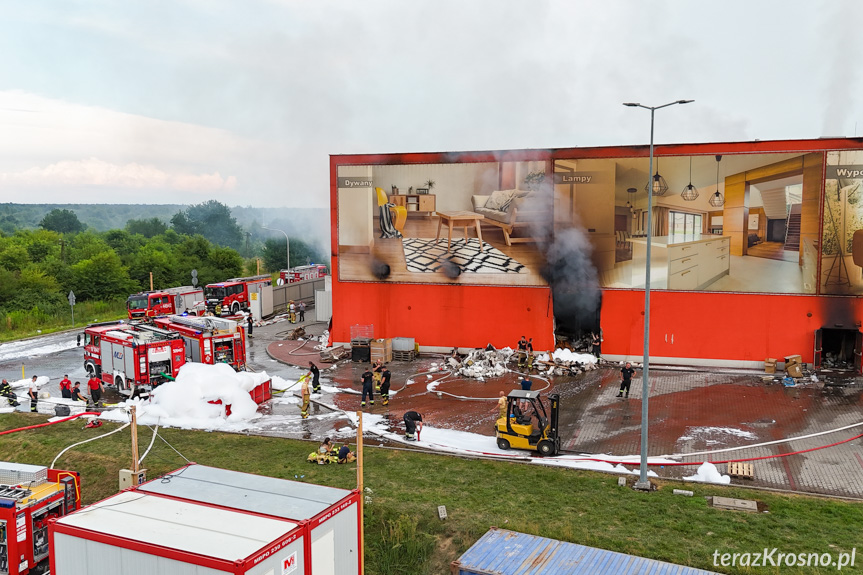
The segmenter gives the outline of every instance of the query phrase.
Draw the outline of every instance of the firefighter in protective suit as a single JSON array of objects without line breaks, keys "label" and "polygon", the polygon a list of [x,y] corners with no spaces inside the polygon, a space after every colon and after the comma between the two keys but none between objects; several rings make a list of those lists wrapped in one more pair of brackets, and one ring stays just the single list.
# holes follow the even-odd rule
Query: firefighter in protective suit
[{"label": "firefighter in protective suit", "polygon": [[13,407],[17,407],[19,405],[16,394],[13,392],[11,387],[7,380],[4,378],[0,384],[0,396],[7,398],[8,403]]},{"label": "firefighter in protective suit", "polygon": [[310,394],[309,383],[309,374],[305,374],[300,378],[301,386],[301,394],[302,398],[301,411],[301,415],[302,419],[307,419],[309,415]]},{"label": "firefighter in protective suit", "polygon": [[293,300],[290,300],[288,308],[289,312],[289,319],[290,323],[295,324],[297,323],[296,306]]}]

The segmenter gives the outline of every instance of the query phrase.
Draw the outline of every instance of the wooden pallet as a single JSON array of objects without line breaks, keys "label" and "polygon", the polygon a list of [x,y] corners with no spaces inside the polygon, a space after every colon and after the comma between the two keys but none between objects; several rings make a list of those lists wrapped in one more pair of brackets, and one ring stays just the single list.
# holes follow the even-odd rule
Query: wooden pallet
[{"label": "wooden pallet", "polygon": [[400,351],[392,350],[392,361],[412,361],[415,359],[416,355],[414,350],[404,351]]},{"label": "wooden pallet", "polygon": [[732,477],[744,478],[749,479],[754,479],[754,471],[752,463],[738,462],[732,462],[727,464],[727,474]]}]

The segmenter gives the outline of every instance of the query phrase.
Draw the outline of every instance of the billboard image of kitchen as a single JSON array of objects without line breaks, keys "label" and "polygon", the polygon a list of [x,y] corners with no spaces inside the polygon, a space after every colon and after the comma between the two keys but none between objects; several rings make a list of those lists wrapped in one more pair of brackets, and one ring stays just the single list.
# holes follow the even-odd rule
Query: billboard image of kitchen
[{"label": "billboard image of kitchen", "polygon": [[547,161],[524,162],[478,162],[396,165],[340,165],[337,170],[339,280],[411,283],[492,285],[499,286],[548,286],[542,274],[542,246],[552,230],[551,186],[544,183]]},{"label": "billboard image of kitchen", "polygon": [[[554,164],[555,220],[577,222],[584,229],[592,244],[592,257],[602,288],[643,289],[646,285],[648,230],[650,225],[650,289],[777,293],[816,293],[821,179],[824,154],[777,153],[724,155],[657,156],[650,175],[647,157],[556,159]],[[648,223],[648,190],[651,194],[651,209]]]},{"label": "billboard image of kitchen", "polygon": [[[339,281],[439,283],[514,286],[545,286],[554,281],[554,268],[576,259],[589,262],[592,271],[578,276],[593,279],[603,289],[644,289],[647,279],[648,240],[650,244],[650,284],[652,289],[749,293],[824,294],[863,294],[863,152],[851,151],[671,155],[659,149],[651,169],[642,149],[618,148],[510,152],[501,161],[467,161],[455,155],[451,163],[337,165]],[[554,256],[563,237],[569,238],[564,258]]]}]

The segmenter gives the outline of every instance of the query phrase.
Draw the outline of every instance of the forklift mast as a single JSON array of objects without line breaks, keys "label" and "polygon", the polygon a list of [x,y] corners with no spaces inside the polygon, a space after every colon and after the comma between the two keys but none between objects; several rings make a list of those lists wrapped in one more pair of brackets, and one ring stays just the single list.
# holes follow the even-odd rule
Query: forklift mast
[{"label": "forklift mast", "polygon": [[558,437],[559,414],[560,394],[549,394],[548,396],[550,403],[549,437]]}]

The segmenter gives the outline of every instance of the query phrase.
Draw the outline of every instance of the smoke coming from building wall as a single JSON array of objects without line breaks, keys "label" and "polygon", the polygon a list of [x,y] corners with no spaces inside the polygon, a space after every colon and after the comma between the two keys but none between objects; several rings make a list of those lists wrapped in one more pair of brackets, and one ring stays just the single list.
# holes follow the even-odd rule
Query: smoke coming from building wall
[{"label": "smoke coming from building wall", "polygon": [[[599,330],[599,311],[601,295],[597,270],[592,260],[593,247],[585,231],[577,220],[563,227],[559,226],[556,230],[548,223],[540,229],[533,229],[534,236],[539,238],[538,246],[545,260],[541,272],[544,278],[551,286],[557,335],[579,336],[588,331]],[[551,185],[545,185],[540,192],[543,204],[547,206],[548,213],[552,213],[553,199]]]}]

